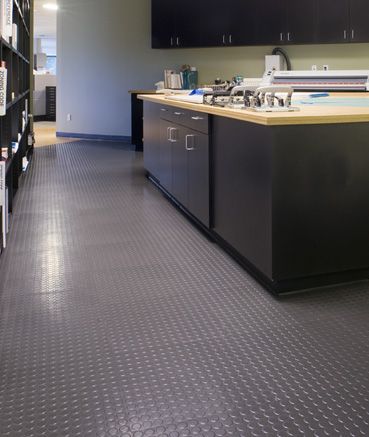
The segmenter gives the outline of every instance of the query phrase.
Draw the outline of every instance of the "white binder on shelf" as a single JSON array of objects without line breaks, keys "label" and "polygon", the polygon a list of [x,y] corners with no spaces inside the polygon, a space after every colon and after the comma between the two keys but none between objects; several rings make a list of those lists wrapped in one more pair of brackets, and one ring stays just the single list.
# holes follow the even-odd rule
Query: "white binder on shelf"
[{"label": "white binder on shelf", "polygon": [[4,33],[8,39],[12,36],[13,32],[13,0],[3,0],[5,3],[5,18]]},{"label": "white binder on shelf", "polygon": [[8,209],[7,211],[6,202],[6,161],[0,161],[0,204],[2,212],[1,217],[2,215],[1,232],[2,232],[3,248],[6,248],[7,221]]}]

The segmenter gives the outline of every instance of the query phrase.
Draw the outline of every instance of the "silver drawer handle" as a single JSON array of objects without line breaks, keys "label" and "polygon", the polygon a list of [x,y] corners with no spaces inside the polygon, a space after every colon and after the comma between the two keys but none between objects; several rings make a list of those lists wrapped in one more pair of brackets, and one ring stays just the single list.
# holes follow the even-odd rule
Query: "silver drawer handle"
[{"label": "silver drawer handle", "polygon": [[184,114],[180,112],[174,112],[174,115],[178,116],[182,116]]},{"label": "silver drawer handle", "polygon": [[176,135],[173,135],[173,133],[177,132],[177,129],[175,128],[167,128],[170,130],[169,139],[168,137],[169,142],[176,143],[177,141]]},{"label": "silver drawer handle", "polygon": [[[195,150],[195,143],[196,135],[186,135],[185,139],[186,143],[185,146],[187,151],[191,151]],[[192,147],[189,146],[189,142],[190,138],[192,141]]]},{"label": "silver drawer handle", "polygon": [[194,116],[190,118],[193,118],[191,119],[197,121],[206,119],[203,117],[198,116]]},{"label": "silver drawer handle", "polygon": [[161,111],[164,112],[168,112],[168,110],[164,108],[161,108]]}]

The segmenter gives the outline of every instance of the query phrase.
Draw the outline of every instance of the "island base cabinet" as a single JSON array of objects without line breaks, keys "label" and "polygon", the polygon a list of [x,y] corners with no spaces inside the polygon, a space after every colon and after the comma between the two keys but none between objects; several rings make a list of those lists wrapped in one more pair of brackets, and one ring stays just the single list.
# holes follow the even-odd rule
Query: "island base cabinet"
[{"label": "island base cabinet", "polygon": [[[201,117],[196,113],[176,111],[170,108],[145,102],[144,125],[145,140],[144,155],[144,165],[149,174],[155,178],[161,188],[190,213],[196,219],[209,229],[210,223],[210,202],[209,137],[207,133],[207,117]],[[200,130],[192,129],[193,125]],[[181,124],[172,120],[178,120]]]},{"label": "island base cabinet", "polygon": [[214,116],[213,127],[213,173],[214,233],[219,236],[225,247],[271,289],[277,293],[369,278],[369,234],[368,230],[369,210],[369,196],[368,147],[369,127],[367,123],[284,126],[264,126]]},{"label": "island base cabinet", "polygon": [[172,148],[173,144],[171,138],[171,130],[173,126],[168,121],[158,119],[157,121],[160,127],[160,139],[159,158],[160,164],[159,181],[161,186],[170,193],[172,192]]},{"label": "island base cabinet", "polygon": [[188,130],[186,139],[185,140],[188,157],[188,208],[191,213],[207,227],[210,227],[210,213],[209,209],[210,199],[210,191],[209,187],[210,183],[209,168],[209,136],[201,133]]},{"label": "island base cabinet", "polygon": [[251,265],[268,278],[272,278],[272,235],[271,216],[272,212],[271,189],[271,145],[267,138],[263,138],[265,127],[256,124],[214,116],[212,137],[213,157],[212,175],[213,187],[213,231],[225,242],[234,249]]},{"label": "island base cabinet", "polygon": [[172,188],[171,193],[176,200],[187,208],[188,206],[188,153],[185,147],[185,129],[177,125],[173,125],[171,133],[172,139]]}]

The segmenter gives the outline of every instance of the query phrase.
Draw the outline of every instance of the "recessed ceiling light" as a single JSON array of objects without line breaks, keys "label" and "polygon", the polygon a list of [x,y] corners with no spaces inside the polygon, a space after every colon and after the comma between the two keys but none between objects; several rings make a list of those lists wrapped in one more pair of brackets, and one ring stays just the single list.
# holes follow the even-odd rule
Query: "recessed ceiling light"
[{"label": "recessed ceiling light", "polygon": [[54,3],[45,3],[47,4],[43,4],[43,8],[51,10],[55,10],[55,12],[58,8],[58,5]]}]

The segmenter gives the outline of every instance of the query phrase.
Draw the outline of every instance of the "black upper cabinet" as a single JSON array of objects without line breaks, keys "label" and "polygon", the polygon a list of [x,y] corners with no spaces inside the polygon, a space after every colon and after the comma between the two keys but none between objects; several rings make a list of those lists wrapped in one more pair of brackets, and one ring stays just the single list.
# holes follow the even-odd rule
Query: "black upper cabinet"
[{"label": "black upper cabinet", "polygon": [[368,26],[369,18],[369,0],[350,0],[350,23],[349,36],[352,42],[365,42],[369,41],[369,24]]},{"label": "black upper cabinet", "polygon": [[231,12],[231,22],[228,26],[228,33],[225,39],[226,43],[239,46],[242,45],[252,45],[257,43],[257,34],[258,24],[257,17],[259,9],[259,4],[257,0],[233,0],[233,9]]},{"label": "black upper cabinet", "polygon": [[318,7],[317,0],[286,0],[287,4],[287,35],[285,35],[285,42],[288,43],[302,44],[307,43],[312,43],[316,41],[317,19],[317,15]]},{"label": "black upper cabinet", "polygon": [[281,44],[287,42],[286,6],[286,0],[259,0],[256,2],[254,0],[249,1],[256,3],[256,7],[257,11],[253,11],[254,17],[250,17],[250,20],[255,19],[256,29],[255,42],[258,44]]},{"label": "black upper cabinet", "polygon": [[173,1],[169,0],[152,0],[152,48],[170,48],[173,44],[174,24],[174,10]]},{"label": "black upper cabinet", "polygon": [[348,42],[350,37],[349,20],[349,6],[350,0],[318,0],[318,14],[317,37],[317,42],[328,43]]},{"label": "black upper cabinet", "polygon": [[367,24],[369,16],[369,0],[229,0],[224,7],[214,6],[214,0],[189,0],[185,2],[177,0],[152,0],[152,48],[159,48],[264,45],[323,43],[369,42],[369,28]]},{"label": "black upper cabinet", "polygon": [[228,38],[230,33],[231,17],[230,10],[218,7],[214,8],[214,0],[188,0],[185,2],[181,2],[177,9],[177,27],[180,47],[203,47],[220,46],[229,41]]}]

